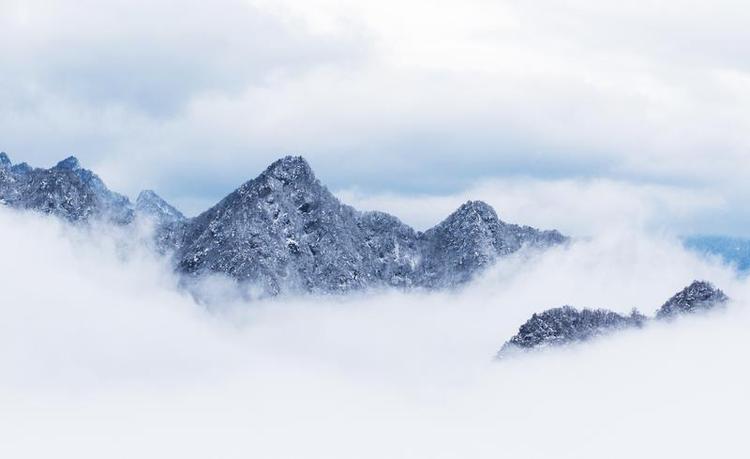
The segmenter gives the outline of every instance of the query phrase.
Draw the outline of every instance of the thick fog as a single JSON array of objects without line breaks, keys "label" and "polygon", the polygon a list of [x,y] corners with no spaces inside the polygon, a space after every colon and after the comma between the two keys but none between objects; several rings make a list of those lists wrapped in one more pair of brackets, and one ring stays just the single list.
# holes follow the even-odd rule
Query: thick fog
[{"label": "thick fog", "polygon": [[[745,434],[749,404],[750,370],[747,363],[750,285],[729,268],[685,251],[676,240],[635,230],[611,231],[542,253],[521,253],[500,261],[496,267],[460,292],[428,293],[377,292],[347,296],[242,301],[218,278],[201,287],[202,302],[181,289],[167,262],[151,254],[140,235],[104,228],[76,229],[49,218],[0,209],[0,407],[0,456],[10,458],[40,457],[271,458],[747,457]],[[576,345],[497,361],[493,355],[532,313],[564,304],[628,312],[635,306],[648,315],[695,278],[709,280],[733,298],[725,310],[683,318],[669,324],[655,324]]]}]

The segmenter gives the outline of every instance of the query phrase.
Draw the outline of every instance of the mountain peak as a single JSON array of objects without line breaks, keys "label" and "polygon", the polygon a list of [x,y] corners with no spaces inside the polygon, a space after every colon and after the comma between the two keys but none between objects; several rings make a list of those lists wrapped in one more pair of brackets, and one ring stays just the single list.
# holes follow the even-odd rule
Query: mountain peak
[{"label": "mountain peak", "polygon": [[136,200],[136,203],[142,202],[146,202],[151,201],[157,199],[161,199],[159,195],[154,192],[155,191],[148,189],[150,190],[144,190],[140,192]]},{"label": "mountain peak", "polygon": [[163,223],[168,222],[180,221],[186,219],[182,213],[167,202],[152,190],[142,190],[139,194],[136,200],[136,204],[135,208],[137,213],[148,215]]},{"label": "mountain peak", "polygon": [[497,356],[501,358],[516,350],[526,350],[554,346],[583,341],[621,329],[640,327],[644,324],[647,318],[634,309],[629,316],[623,315],[604,309],[585,309],[579,310],[569,306],[563,306],[538,313],[534,313],[531,318],[520,327],[518,333],[504,344]]},{"label": "mountain peak", "polygon": [[483,201],[467,201],[451,214],[442,222],[437,226],[442,227],[456,227],[457,226],[462,228],[466,225],[475,225],[481,222],[481,226],[490,225],[499,225],[499,220],[495,211],[491,206]]},{"label": "mountain peak", "polygon": [[31,209],[60,217],[72,222],[80,222],[100,219],[118,224],[128,224],[132,219],[133,213],[129,199],[110,190],[93,172],[81,168],[77,159],[71,155],[50,169],[40,168],[32,169],[26,162],[10,166],[11,181],[6,180],[0,192],[0,198],[13,207],[23,209]]},{"label": "mountain peak", "polygon": [[301,180],[310,181],[314,180],[314,175],[311,168],[306,160],[301,156],[286,156],[270,164],[263,175],[270,176],[279,180],[285,183],[295,182]]},{"label": "mountain peak", "polygon": [[57,164],[54,168],[58,169],[69,170],[75,170],[80,168],[80,164],[78,160],[75,156],[70,156],[57,163]]},{"label": "mountain peak", "polygon": [[693,283],[676,294],[665,303],[657,312],[656,317],[660,319],[671,317],[678,314],[695,312],[703,310],[707,310],[724,303],[729,299],[723,291],[716,288],[710,283],[705,281],[694,281]]},{"label": "mountain peak", "polygon": [[474,201],[470,200],[460,206],[454,213],[458,215],[469,214],[474,213],[484,217],[487,216],[493,216],[497,219],[497,215],[493,207],[483,201],[479,200]]},{"label": "mountain peak", "polygon": [[[519,328],[519,332],[504,344],[496,356],[501,359],[510,353],[519,350],[526,350],[554,345],[561,345],[581,341],[618,330],[636,327],[640,328],[650,320],[635,309],[627,316],[603,309],[588,310],[588,309],[578,310],[569,306],[564,306],[533,314],[531,318]],[[707,281],[695,281],[668,300],[656,313],[655,320],[672,319],[679,315],[709,310],[725,303],[730,299],[721,291]]]},{"label": "mountain peak", "polygon": [[8,167],[12,166],[12,162],[10,160],[8,156],[5,152],[0,152],[0,167]]}]

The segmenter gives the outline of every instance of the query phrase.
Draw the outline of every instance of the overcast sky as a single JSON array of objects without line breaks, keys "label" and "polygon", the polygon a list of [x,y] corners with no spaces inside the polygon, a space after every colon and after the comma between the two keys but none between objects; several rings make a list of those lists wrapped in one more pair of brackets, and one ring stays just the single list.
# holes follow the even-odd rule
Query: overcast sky
[{"label": "overcast sky", "polygon": [[429,226],[445,208],[436,205],[434,213],[416,211],[409,198],[442,199],[446,209],[465,197],[483,198],[498,206],[500,216],[586,234],[594,221],[611,218],[643,218],[679,232],[717,232],[750,235],[750,216],[744,205],[750,197],[750,111],[749,8],[740,0],[691,1],[513,0],[506,1],[366,0],[69,1],[1,0],[0,5],[0,147],[14,159],[45,167],[72,153],[114,188],[133,197],[142,188],[152,188],[191,214],[203,209],[284,154],[303,154],[326,185],[351,201],[379,207],[397,206],[406,222]]}]

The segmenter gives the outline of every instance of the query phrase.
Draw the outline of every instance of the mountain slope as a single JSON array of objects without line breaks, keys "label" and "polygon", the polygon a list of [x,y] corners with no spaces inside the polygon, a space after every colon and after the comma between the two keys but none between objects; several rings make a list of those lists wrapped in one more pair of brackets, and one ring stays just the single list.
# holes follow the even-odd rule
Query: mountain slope
[{"label": "mountain slope", "polygon": [[215,205],[195,218],[188,219],[151,190],[142,191],[134,206],[127,198],[109,190],[94,172],[81,168],[76,158],[69,157],[50,169],[32,168],[25,164],[13,165],[7,155],[0,153],[0,202],[15,208],[33,210],[55,215],[73,222],[103,221],[126,226],[139,217],[156,222],[155,242],[158,250],[173,255],[176,270],[192,278],[213,273],[226,275],[264,295],[275,295],[284,291],[330,293],[381,287],[417,288],[439,288],[455,286],[467,282],[497,259],[527,246],[542,248],[565,242],[566,238],[556,231],[543,231],[502,222],[490,206],[480,201],[467,202],[435,227],[423,233],[416,231],[393,216],[380,212],[362,212],[342,203],[320,183],[304,158],[290,156],[277,160],[255,179],[246,182]]},{"label": "mountain slope", "polygon": [[77,159],[71,156],[59,162],[53,167],[48,169],[31,167],[25,163],[13,164],[3,151],[0,155],[0,203],[15,208],[36,211],[57,216],[66,220],[79,223],[97,220],[120,225],[129,225],[137,215],[150,218],[160,225],[182,221],[186,218],[176,209],[151,190],[141,191],[134,207],[128,198],[108,189],[102,180],[91,171],[81,167]]},{"label": "mountain slope", "polygon": [[137,196],[135,207],[135,212],[137,216],[141,216],[153,219],[158,224],[166,224],[184,221],[186,218],[181,212],[167,202],[152,190],[144,190]]},{"label": "mountain slope", "polygon": [[273,163],[258,177],[245,183],[212,208],[178,228],[171,228],[168,233],[174,234],[178,269],[193,276],[211,272],[226,274],[240,281],[254,283],[263,293],[276,294],[284,290],[323,292],[340,292],[369,287],[391,286],[406,287],[443,287],[461,284],[501,256],[511,253],[526,245],[545,247],[563,242],[567,239],[556,231],[544,232],[501,222],[491,207],[479,201],[465,204],[436,227],[423,233],[418,233],[392,216],[378,212],[360,212],[342,203],[316,179],[308,163],[301,157],[285,157]]},{"label": "mountain slope", "polygon": [[462,283],[470,279],[473,274],[494,262],[497,257],[513,253],[525,245],[537,247],[546,247],[564,242],[566,238],[556,231],[540,231],[530,227],[524,227],[505,223],[500,220],[492,207],[481,201],[469,201],[462,206],[439,224],[419,236],[420,251],[425,254],[422,270],[421,284],[431,286]]},{"label": "mountain slope", "polygon": [[286,157],[275,162],[257,178],[245,183],[215,206],[187,223],[178,253],[178,269],[193,274],[216,272],[227,274],[238,280],[255,282],[264,293],[277,294],[283,288],[319,292],[347,291],[372,285],[374,277],[390,268],[397,272],[401,257],[394,257],[386,263],[382,260],[397,250],[407,252],[415,237],[413,231],[394,218],[370,214],[365,217],[354,209],[339,202],[314,176],[307,162],[300,157]]},{"label": "mountain slope", "polygon": [[76,158],[71,156],[61,161],[51,169],[32,168],[24,163],[14,166],[3,152],[0,162],[0,200],[7,205],[21,209],[28,209],[54,215],[74,222],[85,221],[95,218],[119,224],[127,224],[133,219],[133,209],[128,199],[120,194],[110,191],[99,178],[91,171],[81,168]]}]

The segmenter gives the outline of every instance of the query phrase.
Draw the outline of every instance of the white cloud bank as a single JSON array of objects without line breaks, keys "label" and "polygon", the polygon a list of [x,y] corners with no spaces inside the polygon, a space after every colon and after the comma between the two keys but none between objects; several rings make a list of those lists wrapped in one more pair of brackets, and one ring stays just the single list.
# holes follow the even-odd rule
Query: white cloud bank
[{"label": "white cloud bank", "polygon": [[[537,256],[508,258],[480,280],[459,293],[354,295],[349,297],[280,299],[249,304],[218,300],[207,310],[179,291],[167,265],[147,254],[129,234],[90,234],[41,217],[0,210],[0,280],[0,456],[17,458],[58,457],[307,458],[686,457],[747,457],[745,433],[750,375],[747,366],[750,286],[726,268],[683,251],[673,240],[655,238],[629,228]],[[627,311],[634,305],[651,314],[667,297],[696,278],[710,279],[735,299],[725,312],[683,319],[669,326],[657,325],[570,348],[498,363],[491,357],[531,313],[565,303]]]}]

